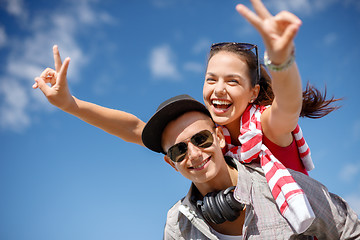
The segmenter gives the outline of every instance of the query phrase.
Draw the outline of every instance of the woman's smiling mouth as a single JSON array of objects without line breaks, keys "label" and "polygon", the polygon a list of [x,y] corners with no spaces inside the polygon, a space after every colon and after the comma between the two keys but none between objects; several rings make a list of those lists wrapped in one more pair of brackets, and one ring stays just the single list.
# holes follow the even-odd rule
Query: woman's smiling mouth
[{"label": "woman's smiling mouth", "polygon": [[217,99],[213,99],[212,101],[211,99],[211,103],[215,110],[220,111],[222,112],[227,110],[232,104],[230,101],[226,100]]}]

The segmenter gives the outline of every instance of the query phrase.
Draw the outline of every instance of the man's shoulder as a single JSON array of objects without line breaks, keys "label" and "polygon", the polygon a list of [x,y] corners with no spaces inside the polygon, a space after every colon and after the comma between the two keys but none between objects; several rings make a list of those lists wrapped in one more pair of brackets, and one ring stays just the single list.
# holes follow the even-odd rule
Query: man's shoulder
[{"label": "man's shoulder", "polygon": [[178,209],[184,199],[185,198],[183,198],[179,200],[167,211],[170,212],[178,211]]},{"label": "man's shoulder", "polygon": [[310,189],[315,189],[313,188],[320,189],[325,189],[327,190],[326,186],[324,185],[320,182],[313,178],[308,175],[302,173],[291,169],[288,169],[290,173],[293,177],[296,182],[303,188]]},{"label": "man's shoulder", "polygon": [[180,209],[183,205],[183,201],[187,198],[185,196],[184,198],[178,201],[168,210],[165,227],[164,233],[167,238],[172,239],[178,239],[178,236],[182,235],[181,234],[180,225],[182,225],[181,228],[185,228],[189,223],[186,221],[184,221],[186,218],[182,213]]},{"label": "man's shoulder", "polygon": [[183,200],[184,202],[185,197],[179,200],[168,210],[167,217],[167,222],[177,221],[179,213],[180,213],[179,208],[182,204]]}]

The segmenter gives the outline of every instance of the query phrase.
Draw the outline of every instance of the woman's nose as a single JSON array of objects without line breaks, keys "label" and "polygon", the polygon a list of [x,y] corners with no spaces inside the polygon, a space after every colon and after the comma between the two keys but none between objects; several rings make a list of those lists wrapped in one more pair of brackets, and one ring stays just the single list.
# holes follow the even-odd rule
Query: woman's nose
[{"label": "woman's nose", "polygon": [[226,94],[226,88],[225,84],[221,81],[218,81],[215,86],[215,93],[216,95],[220,95],[221,96]]}]

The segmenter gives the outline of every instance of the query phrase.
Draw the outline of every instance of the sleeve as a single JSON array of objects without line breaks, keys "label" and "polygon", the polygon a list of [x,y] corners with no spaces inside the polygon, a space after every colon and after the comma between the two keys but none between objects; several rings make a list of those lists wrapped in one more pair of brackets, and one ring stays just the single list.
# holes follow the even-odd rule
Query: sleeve
[{"label": "sleeve", "polygon": [[164,229],[164,234],[163,239],[166,240],[176,240],[175,235],[174,237],[174,233],[171,229],[167,223],[166,222]]},{"label": "sleeve", "polygon": [[163,239],[166,240],[176,240],[179,238],[178,227],[178,216],[179,212],[178,210],[180,203],[181,205],[181,200],[180,200],[168,211],[167,216],[167,217],[164,229],[164,234]]},{"label": "sleeve", "polygon": [[337,207],[337,213],[333,215],[335,215],[335,219],[338,225],[338,230],[340,234],[340,239],[360,239],[360,221],[357,214],[355,213],[344,199],[339,196],[335,194],[330,193],[331,198],[334,203]]},{"label": "sleeve", "polygon": [[360,239],[360,221],[356,213],[351,208],[345,200],[337,195],[329,192],[327,188],[317,181],[303,174],[295,172],[292,173],[296,181],[301,187],[304,190],[314,212],[316,217],[312,224],[304,234],[305,235],[310,235],[315,236],[319,239]]}]

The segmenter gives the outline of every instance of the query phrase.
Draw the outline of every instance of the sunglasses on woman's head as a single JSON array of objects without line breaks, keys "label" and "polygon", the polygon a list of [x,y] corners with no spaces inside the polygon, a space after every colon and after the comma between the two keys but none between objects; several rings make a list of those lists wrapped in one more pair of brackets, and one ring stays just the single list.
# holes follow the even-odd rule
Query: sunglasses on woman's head
[{"label": "sunglasses on woman's head", "polygon": [[248,43],[227,42],[222,42],[220,43],[215,43],[211,45],[211,50],[213,50],[217,48],[221,48],[223,46],[228,45],[232,45],[236,47],[239,51],[252,51],[252,49],[256,49],[255,50],[257,65],[257,83],[259,83],[260,79],[260,63],[258,53],[258,49],[257,45],[252,44]]},{"label": "sunglasses on woman's head", "polygon": [[[197,133],[190,138],[190,142],[197,147],[203,148],[207,148],[211,146],[213,143],[213,138],[212,134],[214,134],[208,130],[204,130]],[[185,142],[181,142],[178,143],[169,148],[168,152],[167,153],[168,157],[174,162],[179,162],[183,161],[186,155],[188,149],[188,145],[186,142],[189,142],[187,141]]]}]

